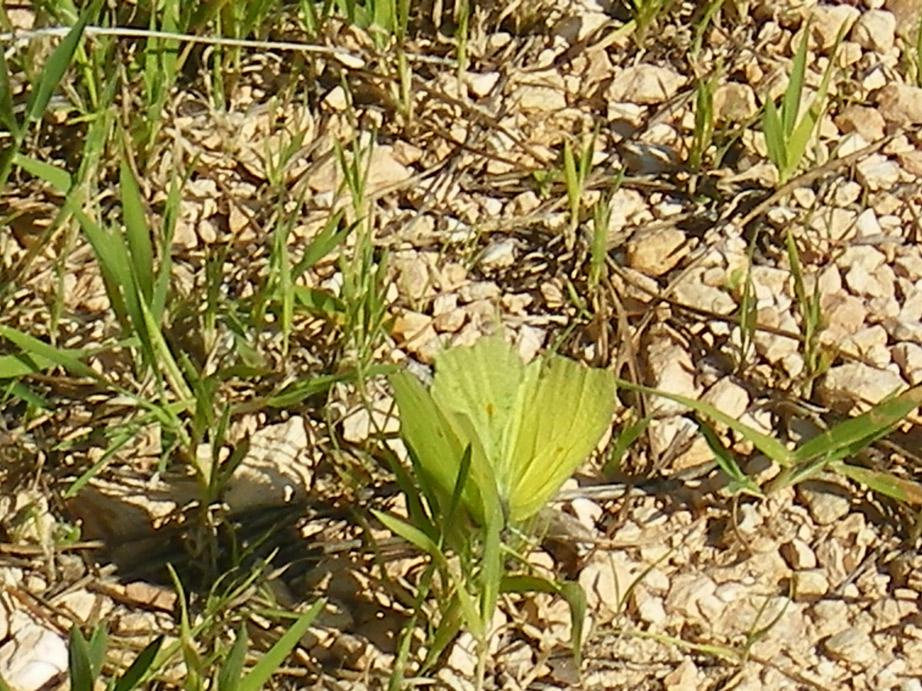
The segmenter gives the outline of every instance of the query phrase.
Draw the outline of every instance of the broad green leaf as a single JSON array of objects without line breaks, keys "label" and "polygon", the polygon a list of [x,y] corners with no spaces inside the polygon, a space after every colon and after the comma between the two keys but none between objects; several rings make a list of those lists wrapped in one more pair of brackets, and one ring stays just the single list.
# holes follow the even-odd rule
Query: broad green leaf
[{"label": "broad green leaf", "polygon": [[515,417],[506,437],[506,452],[497,470],[497,480],[502,498],[507,502],[510,516],[514,521],[526,520],[538,512],[593,451],[612,420],[615,386],[612,374],[608,370],[592,369],[574,361],[558,356],[550,356],[533,361],[526,369],[525,378],[516,400]]}]

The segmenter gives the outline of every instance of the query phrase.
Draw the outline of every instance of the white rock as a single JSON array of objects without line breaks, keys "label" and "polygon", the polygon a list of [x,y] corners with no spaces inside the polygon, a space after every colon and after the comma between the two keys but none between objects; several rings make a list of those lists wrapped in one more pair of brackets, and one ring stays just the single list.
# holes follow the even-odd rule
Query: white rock
[{"label": "white rock", "polygon": [[612,101],[648,105],[661,103],[672,97],[686,82],[686,78],[672,69],[643,63],[626,69],[617,74],[606,92],[607,98]]},{"label": "white rock", "polygon": [[810,12],[810,26],[811,36],[820,50],[825,51],[833,47],[841,29],[845,27],[846,31],[854,24],[861,14],[857,8],[846,5],[816,5]]},{"label": "white rock", "polygon": [[876,108],[854,104],[850,104],[833,120],[842,133],[858,132],[864,140],[870,142],[877,141],[885,135],[886,121]]},{"label": "white rock", "polygon": [[682,277],[674,287],[674,296],[678,302],[718,314],[727,315],[736,310],[737,304],[727,292],[718,288],[705,284],[703,280],[705,269],[700,267]]},{"label": "white rock", "polygon": [[410,179],[413,175],[413,171],[399,162],[394,155],[394,147],[387,145],[376,145],[372,152],[369,160],[366,184],[369,195],[393,185],[397,185]]},{"label": "white rock", "polygon": [[805,570],[795,571],[792,575],[792,582],[794,593],[794,597],[796,601],[813,601],[823,597],[828,593],[829,587],[829,582],[823,569],[809,569]]},{"label": "white rock", "polygon": [[64,640],[57,634],[31,621],[26,621],[22,626],[18,626],[12,638],[0,647],[0,677],[15,691],[36,691],[68,668],[68,652]]},{"label": "white rock", "polygon": [[903,342],[895,345],[892,350],[892,357],[894,362],[899,366],[904,379],[913,386],[922,381],[922,346],[915,343],[907,343]]},{"label": "white rock", "polygon": [[878,652],[868,633],[853,627],[849,627],[835,634],[827,639],[824,644],[825,653],[835,659],[862,667],[866,667],[873,663],[878,656]]},{"label": "white rock", "polygon": [[896,17],[889,11],[873,9],[862,13],[852,28],[850,37],[864,49],[884,54],[890,51],[894,47],[896,27]]},{"label": "white rock", "polygon": [[856,171],[858,179],[869,191],[887,190],[893,187],[900,180],[901,169],[898,163],[880,154],[873,154],[856,164]]},{"label": "white rock", "polygon": [[814,521],[820,525],[830,525],[841,519],[849,513],[851,506],[851,500],[838,485],[814,481],[806,481],[797,486],[797,494],[806,505]]},{"label": "white rock", "polygon": [[480,264],[486,268],[491,269],[496,269],[508,267],[513,265],[515,261],[515,255],[516,243],[514,239],[508,238],[491,244],[484,250],[480,258]]},{"label": "white rock", "polygon": [[[699,398],[702,388],[695,382],[695,369],[690,356],[686,350],[667,338],[659,338],[650,343],[646,350],[647,367],[654,387],[669,392],[692,398]],[[655,397],[650,408],[659,413],[684,413],[686,409],[680,404],[661,397]]]},{"label": "white rock", "polygon": [[489,72],[485,73],[467,73],[465,76],[468,86],[471,92],[478,97],[484,97],[491,93],[491,92],[499,80],[500,76],[499,72]]},{"label": "white rock", "polygon": [[677,614],[687,619],[696,620],[703,618],[703,614],[699,608],[699,602],[706,596],[713,596],[716,590],[716,583],[708,576],[692,573],[683,573],[673,577],[670,589],[665,602],[665,607],[668,612]]},{"label": "white rock", "polygon": [[817,564],[816,556],[814,552],[806,542],[798,538],[795,538],[781,546],[781,554],[793,570],[802,570],[815,568]]},{"label": "white rock", "polygon": [[913,86],[902,84],[887,84],[876,94],[880,112],[885,119],[898,125],[903,126],[922,123],[922,87]]},{"label": "white rock", "polygon": [[900,376],[889,369],[881,369],[857,362],[835,366],[829,369],[818,388],[818,393],[824,404],[845,411],[851,410],[859,401],[876,404],[892,393],[901,391],[906,388],[906,384]]},{"label": "white rock", "polygon": [[855,226],[858,236],[866,238],[880,236],[883,232],[875,212],[872,208],[868,208],[859,214],[855,222]]},{"label": "white rock", "polygon": [[712,405],[720,411],[734,418],[739,418],[748,408],[750,401],[748,392],[729,377],[724,377],[717,382],[703,395],[701,400]]}]

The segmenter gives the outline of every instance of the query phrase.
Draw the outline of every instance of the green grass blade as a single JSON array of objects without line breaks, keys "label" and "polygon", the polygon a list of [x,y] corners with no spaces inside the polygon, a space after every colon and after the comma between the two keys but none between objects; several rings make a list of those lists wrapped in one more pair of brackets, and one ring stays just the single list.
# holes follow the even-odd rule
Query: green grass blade
[{"label": "green grass blade", "polygon": [[159,652],[164,640],[164,636],[160,635],[142,650],[122,676],[116,681],[113,691],[131,691],[136,688],[144,677],[152,667],[157,655]]},{"label": "green grass blade", "polygon": [[787,139],[793,132],[799,112],[803,91],[806,66],[807,48],[809,36],[809,23],[804,28],[803,36],[793,59],[792,70],[787,87],[783,96],[781,111],[782,125],[782,132]]},{"label": "green grass blade", "polygon": [[80,360],[87,355],[86,351],[63,349],[50,345],[30,335],[8,326],[0,325],[0,337],[11,342],[21,350],[28,357],[36,358],[38,362],[52,363],[63,368],[76,375],[89,377],[95,380],[99,378],[98,374]]},{"label": "green grass blade", "polygon": [[72,179],[70,174],[65,170],[57,166],[20,154],[14,156],[13,162],[24,170],[48,183],[58,192],[62,194],[67,194],[70,190],[72,186]]},{"label": "green grass blade", "polygon": [[844,463],[835,463],[830,468],[878,493],[907,504],[922,506],[922,485],[907,479],[896,477],[890,474]]},{"label": "green grass blade", "polygon": [[782,177],[787,169],[787,152],[782,122],[774,102],[768,97],[764,105],[762,122],[763,132],[768,153],[770,159],[775,165]]},{"label": "green grass blade", "polygon": [[299,617],[295,622],[260,660],[240,683],[237,687],[238,691],[261,691],[272,675],[282,664],[312,624],[315,619],[325,605],[325,600],[318,600],[310,609]]},{"label": "green grass blade", "polygon": [[12,89],[5,55],[5,51],[0,51],[0,124],[15,137],[19,137],[20,127],[16,117],[13,104]]},{"label": "green grass blade", "polygon": [[737,432],[756,447],[761,452],[774,461],[783,466],[789,466],[793,464],[793,454],[785,445],[773,437],[763,434],[702,401],[636,384],[616,378],[616,385],[628,389],[666,398],[682,404],[690,409],[725,425]]},{"label": "green grass blade", "polygon": [[861,415],[843,422],[807,441],[794,452],[792,461],[797,465],[823,458],[830,460],[838,460],[865,448],[885,436],[906,416],[922,404],[922,386],[916,386],[893,398],[883,401]]},{"label": "green grass blade", "polygon": [[128,252],[131,260],[132,272],[145,302],[150,306],[153,293],[153,252],[149,229],[145,220],[146,215],[137,182],[124,156],[120,163],[119,180],[123,219],[125,227]]},{"label": "green grass blade", "polygon": [[231,649],[220,670],[218,677],[218,691],[238,691],[247,650],[247,633],[245,624],[241,624]]},{"label": "green grass blade", "polygon": [[732,495],[742,492],[755,497],[764,497],[763,493],[756,483],[743,472],[732,452],[724,446],[711,426],[699,418],[696,421],[702,434],[714,454],[717,464],[730,480],[728,489]]},{"label": "green grass blade", "polygon": [[75,625],[70,629],[68,654],[69,662],[70,687],[72,691],[93,691],[94,678],[91,666],[89,646],[79,627]]},{"label": "green grass blade", "polygon": [[53,95],[71,62],[81,39],[87,20],[87,15],[83,14],[51,55],[44,69],[37,85],[30,94],[27,105],[27,122],[34,123],[41,119]]}]

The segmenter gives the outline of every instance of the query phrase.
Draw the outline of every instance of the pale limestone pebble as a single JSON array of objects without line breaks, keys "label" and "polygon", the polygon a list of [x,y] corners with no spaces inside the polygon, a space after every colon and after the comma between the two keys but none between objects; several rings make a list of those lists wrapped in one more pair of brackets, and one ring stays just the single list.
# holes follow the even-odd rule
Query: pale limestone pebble
[{"label": "pale limestone pebble", "polygon": [[516,241],[511,238],[506,238],[492,243],[485,248],[479,258],[479,264],[486,269],[497,269],[506,268],[513,265],[515,261]]},{"label": "pale limestone pebble", "polygon": [[546,338],[546,331],[539,328],[527,325],[523,325],[519,330],[515,340],[515,346],[518,353],[524,362],[531,362],[537,355],[544,343]]},{"label": "pale limestone pebble", "polygon": [[813,636],[817,638],[825,638],[841,630],[848,625],[850,619],[849,615],[850,611],[848,603],[840,599],[823,599],[816,603],[808,610],[814,626]]},{"label": "pale limestone pebble", "polygon": [[[645,348],[646,367],[653,387],[671,393],[697,399],[702,391],[695,378],[695,368],[690,356],[686,350],[667,337],[658,337]],[[652,412],[660,414],[681,414],[685,412],[685,406],[662,397],[655,397],[650,406]]]},{"label": "pale limestone pebble", "polygon": [[665,609],[671,615],[677,615],[687,621],[703,621],[706,617],[699,607],[701,601],[714,595],[717,585],[711,578],[703,574],[691,573],[681,573],[672,577],[670,589],[665,601]]},{"label": "pale limestone pebble", "polygon": [[[816,5],[809,10],[809,25],[812,44],[821,51],[827,51],[833,47],[841,30],[848,31],[855,23],[861,15],[858,9],[847,5]],[[795,45],[799,45],[799,38],[795,38]]]},{"label": "pale limestone pebble", "polygon": [[496,283],[492,281],[473,281],[461,287],[458,292],[461,303],[468,303],[486,300],[491,300],[500,297],[502,291]]},{"label": "pale limestone pebble", "polygon": [[810,218],[809,227],[819,233],[824,237],[836,240],[843,240],[854,236],[855,232],[854,224],[858,214],[855,210],[835,207],[834,208],[824,209]]},{"label": "pale limestone pebble", "polygon": [[581,571],[578,580],[586,595],[589,608],[598,616],[603,616],[609,620],[619,612],[624,597],[628,594],[629,590],[641,573],[641,565],[629,559],[624,553],[619,551],[606,552],[596,551]]},{"label": "pale limestone pebble", "polygon": [[891,83],[885,86],[875,95],[881,115],[888,121],[900,126],[906,126],[922,123],[922,87]]},{"label": "pale limestone pebble", "polygon": [[871,297],[867,302],[868,323],[884,323],[893,318],[897,318],[900,312],[900,303],[893,295],[889,296]]},{"label": "pale limestone pebble", "polygon": [[846,336],[855,333],[862,328],[868,319],[865,303],[861,298],[843,293],[825,295],[821,300],[821,305],[825,326],[821,336],[824,342],[833,342]]},{"label": "pale limestone pebble", "polygon": [[648,424],[651,452],[656,455],[664,454],[675,444],[680,451],[675,455],[670,465],[670,471],[676,472],[705,465],[713,462],[713,453],[706,441],[698,432],[698,428],[691,419],[681,416],[674,416],[666,418],[653,420]]},{"label": "pale limestone pebble", "polygon": [[784,300],[779,301],[779,298],[787,298],[786,303],[790,304],[790,297],[786,295],[791,281],[790,271],[784,270],[769,266],[760,265],[751,267],[750,278],[757,300],[758,306],[775,306],[783,310],[787,306],[782,304]]},{"label": "pale limestone pebble", "polygon": [[638,617],[643,621],[655,628],[661,628],[666,624],[668,617],[662,598],[650,594],[644,586],[637,586],[633,594]]},{"label": "pale limestone pebble", "polygon": [[[806,505],[811,516],[818,525],[824,526],[829,525],[841,519],[849,513],[851,506],[851,499],[844,488],[832,483],[810,480],[797,485],[797,494],[802,502]],[[818,562],[823,565],[822,560]]]},{"label": "pale limestone pebble", "polygon": [[625,188],[620,188],[611,196],[611,211],[608,230],[610,242],[616,242],[624,228],[630,225],[637,225],[648,217],[652,219],[648,204],[645,198],[636,190]]},{"label": "pale limestone pebble", "polygon": [[884,87],[889,83],[889,74],[884,69],[882,64],[879,63],[865,73],[861,81],[861,85],[865,92],[870,92],[875,91]]},{"label": "pale limestone pebble", "polygon": [[393,186],[398,186],[410,180],[414,174],[412,169],[399,162],[395,155],[395,147],[390,145],[376,145],[372,151],[366,174],[366,193],[371,194],[382,191]]},{"label": "pale limestone pebble", "polygon": [[699,669],[691,659],[685,658],[682,662],[662,679],[663,687],[666,691],[697,691],[702,688],[702,684],[704,679]]},{"label": "pale limestone pebble", "polygon": [[904,171],[918,178],[922,177],[922,151],[914,149],[913,150],[901,152],[896,155],[898,163]]},{"label": "pale limestone pebble", "polygon": [[668,173],[676,171],[680,163],[679,157],[674,147],[657,144],[631,141],[623,144],[620,150],[622,163],[627,172],[636,175],[652,175]]},{"label": "pale limestone pebble", "polygon": [[813,208],[816,202],[816,192],[810,188],[803,187],[794,190],[791,195],[799,206],[805,209],[809,209]]},{"label": "pale limestone pebble", "polygon": [[834,120],[835,124],[843,134],[857,131],[867,142],[873,142],[883,138],[886,128],[886,121],[875,108],[854,104],[850,104]]},{"label": "pale limestone pebble", "polygon": [[857,178],[866,189],[873,191],[890,189],[900,181],[902,171],[898,163],[880,154],[872,154],[855,165]]},{"label": "pale limestone pebble", "polygon": [[886,262],[886,255],[877,249],[869,245],[853,245],[845,249],[836,259],[836,264],[843,269],[847,269],[854,266],[860,266],[868,272],[873,273]]},{"label": "pale limestone pebble", "polygon": [[733,418],[739,418],[749,406],[750,398],[747,390],[728,377],[724,377],[718,381],[707,390],[701,398],[703,402],[710,404],[723,413]]},{"label": "pale limestone pebble", "polygon": [[900,308],[897,318],[903,321],[922,321],[922,288],[914,283],[898,276],[897,285],[901,298]]},{"label": "pale limestone pebble", "polygon": [[922,382],[922,348],[919,344],[902,342],[895,345],[892,350],[892,357],[894,362],[899,366],[902,376],[910,385],[914,386]]},{"label": "pale limestone pebble", "polygon": [[466,310],[462,308],[457,308],[450,311],[439,314],[433,318],[432,326],[438,333],[455,333],[463,327],[467,320],[468,314]]},{"label": "pale limestone pebble", "polygon": [[856,362],[835,366],[829,369],[817,388],[820,399],[827,405],[842,412],[847,412],[857,407],[860,410],[865,410],[892,394],[902,392],[906,387],[906,382],[892,369],[899,369],[895,367],[879,368]]},{"label": "pale limestone pebble", "polygon": [[836,56],[837,60],[837,64],[841,67],[846,68],[856,64],[862,59],[864,52],[859,44],[852,41],[844,40],[840,46]]},{"label": "pale limestone pebble", "polygon": [[897,22],[894,14],[885,10],[876,10],[872,9],[862,13],[853,26],[850,34],[852,39],[864,49],[882,54],[886,54],[894,47]]},{"label": "pale limestone pebble", "polygon": [[816,568],[817,564],[816,556],[813,550],[805,540],[798,538],[795,538],[782,545],[780,551],[785,560],[793,570],[803,570]]},{"label": "pale limestone pebble", "polygon": [[894,260],[893,264],[897,275],[905,277],[913,281],[922,280],[922,254],[916,251],[912,251],[903,253]]},{"label": "pale limestone pebble", "polygon": [[724,290],[705,284],[702,279],[707,267],[699,266],[686,274],[674,285],[673,294],[677,302],[721,315],[727,315],[736,311],[737,305],[733,298]]},{"label": "pale limestone pebble", "polygon": [[840,179],[833,181],[823,198],[824,203],[831,206],[840,207],[846,207],[856,202],[862,194],[862,188],[860,184],[852,180]]},{"label": "pale limestone pebble", "polygon": [[798,602],[814,602],[823,597],[828,593],[830,585],[824,569],[818,568],[798,570],[792,574],[792,586],[794,599]]},{"label": "pale limestone pebble", "polygon": [[494,326],[500,323],[501,316],[499,307],[494,300],[488,299],[474,300],[463,308],[471,325],[485,333],[492,331]]},{"label": "pale limestone pebble", "polygon": [[868,146],[868,142],[857,132],[852,132],[843,135],[838,141],[838,145],[835,149],[835,154],[837,158],[842,158],[850,155],[864,149]]},{"label": "pale limestone pebble", "polygon": [[497,84],[501,76],[499,72],[485,72],[481,73],[473,72],[465,72],[464,79],[470,91],[474,96],[482,98],[489,95]]},{"label": "pale limestone pebble", "polygon": [[393,258],[392,265],[397,272],[396,285],[401,295],[413,300],[419,300],[425,295],[430,286],[429,264],[418,253],[411,253],[407,255],[398,255]]},{"label": "pale limestone pebble", "polygon": [[[753,342],[759,355],[772,364],[776,364],[789,355],[797,353],[801,347],[797,339],[762,330],[756,330],[753,336]],[[757,309],[757,325],[785,331],[794,334],[799,333],[798,325],[793,315],[788,311],[782,312],[772,306]]]},{"label": "pale limestone pebble", "polygon": [[534,191],[529,190],[521,193],[512,199],[508,206],[508,214],[511,216],[526,216],[540,207],[541,203],[540,199]]},{"label": "pale limestone pebble", "polygon": [[861,212],[855,220],[855,228],[857,232],[857,236],[863,238],[873,238],[883,235],[883,232],[874,209],[868,208]]},{"label": "pale limestone pebble", "polygon": [[619,102],[614,102],[609,100],[607,107],[607,120],[610,124],[615,134],[623,139],[631,138],[638,128],[643,124],[645,116],[646,110],[644,106],[633,103]]},{"label": "pale limestone pebble", "polygon": [[918,602],[896,598],[887,592],[872,601],[869,608],[869,613],[877,628],[884,629],[897,626],[910,620],[918,614]]},{"label": "pale limestone pebble", "polygon": [[0,648],[0,676],[9,687],[18,691],[38,691],[60,674],[68,669],[68,651],[64,639],[58,634],[34,622],[24,615],[17,611],[13,615],[10,625],[13,634]]},{"label": "pale limestone pebble", "polygon": [[606,97],[611,101],[650,105],[662,103],[672,97],[687,81],[686,77],[669,68],[643,63],[625,69],[616,74],[606,93]]},{"label": "pale limestone pebble", "polygon": [[520,109],[522,113],[533,114],[545,114],[556,113],[567,108],[566,94],[564,90],[565,86],[562,76],[555,70],[528,73],[510,87]]},{"label": "pale limestone pebble", "polygon": [[750,85],[737,82],[728,82],[718,86],[715,90],[713,96],[713,111],[715,122],[722,122],[741,123],[747,121],[757,113],[759,108],[755,92]]},{"label": "pale limestone pebble", "polygon": [[890,319],[883,322],[893,340],[898,342],[902,341],[916,343],[922,343],[922,325],[915,321],[906,321],[895,319]]},{"label": "pale limestone pebble", "polygon": [[834,659],[864,668],[868,667],[876,660],[878,652],[869,635],[853,627],[849,627],[831,636],[825,641],[823,646],[825,653]]},{"label": "pale limestone pebble", "polygon": [[643,274],[650,276],[660,276],[666,273],[676,266],[687,254],[689,249],[685,233],[676,229],[663,229],[652,233],[640,232],[627,244],[627,261],[629,266]]},{"label": "pale limestone pebble", "polygon": [[889,335],[883,326],[875,324],[847,337],[841,341],[842,352],[853,355],[874,366],[884,368],[891,362],[891,353],[888,344]]},{"label": "pale limestone pebble", "polygon": [[503,293],[501,300],[501,304],[505,312],[510,315],[524,315],[528,306],[534,302],[533,295],[526,293]]},{"label": "pale limestone pebble", "polygon": [[885,298],[892,299],[895,294],[895,276],[889,266],[881,265],[870,271],[861,263],[854,263],[847,271],[845,275],[845,282],[851,293],[871,298]]}]

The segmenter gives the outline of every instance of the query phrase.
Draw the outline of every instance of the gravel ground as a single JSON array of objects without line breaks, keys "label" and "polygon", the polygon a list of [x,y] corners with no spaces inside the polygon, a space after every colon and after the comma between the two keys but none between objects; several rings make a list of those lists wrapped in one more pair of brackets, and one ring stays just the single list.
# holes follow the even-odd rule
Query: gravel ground
[{"label": "gravel ground", "polygon": [[[376,215],[376,247],[390,252],[387,308],[393,326],[375,358],[425,369],[444,346],[470,344],[500,324],[525,359],[552,345],[643,384],[704,401],[766,433],[793,442],[922,381],[922,87],[909,81],[921,5],[915,0],[867,0],[861,3],[726,2],[708,26],[693,3],[679,3],[643,35],[625,30],[622,11],[589,0],[524,9],[518,5],[476,15],[463,74],[444,43],[419,37],[413,46],[412,116],[394,109],[392,62],[358,32],[342,26],[335,44],[353,57],[319,59],[310,101],[271,99],[286,90],[284,54],[251,55],[227,111],[215,111],[202,91],[178,92],[162,125],[166,141],[141,192],[156,207],[172,171],[197,162],[185,189],[174,243],[176,279],[190,295],[200,289],[205,258],[220,245],[235,268],[224,284],[230,294],[242,294],[268,264],[262,224],[273,208],[261,191],[273,175],[311,201],[287,241],[294,252],[307,245],[329,216],[340,180],[333,142],[376,137],[366,186]],[[491,688],[730,689],[922,689],[921,563],[912,506],[896,504],[826,474],[760,500],[732,494],[691,414],[665,399],[620,395],[619,423],[649,414],[650,424],[613,474],[592,461],[567,487],[558,507],[565,530],[530,557],[537,568],[579,580],[589,604],[581,671],[568,652],[570,618],[565,604],[545,594],[511,599],[501,609],[488,683]],[[123,641],[145,642],[155,630],[175,635],[175,593],[149,575],[171,552],[170,517],[196,497],[188,478],[154,475],[160,439],[152,428],[117,453],[117,461],[62,508],[44,486],[0,494],[0,675],[16,689],[51,688],[65,666],[68,623],[104,619]],[[224,497],[229,512],[256,530],[259,516],[300,532],[279,540],[285,556],[314,545],[334,545],[274,582],[278,600],[292,603],[324,593],[332,604],[294,657],[296,688],[378,688],[391,667],[401,615],[353,540],[359,533],[343,504],[391,505],[377,484],[345,496],[329,467],[331,415],[344,448],[360,448],[378,431],[396,430],[387,386],[374,380],[364,401],[347,384],[335,387],[327,417],[310,412],[244,415],[232,423],[229,440],[250,439],[250,450]],[[800,168],[785,182],[769,159],[759,113],[765,96],[781,97],[802,32],[808,33],[806,105],[833,60],[827,103]],[[62,265],[67,290],[60,328],[76,348],[111,333],[108,301],[91,253],[78,247]],[[591,218],[585,218],[572,235],[564,181],[540,173],[557,168],[565,140],[591,150],[583,204],[610,198],[605,271],[595,287],[589,281]],[[888,442],[861,453],[862,462],[911,480],[919,476],[919,430],[912,418]],[[60,440],[119,414],[111,399],[89,413],[69,412],[41,422],[41,433]],[[694,166],[696,84],[713,79],[713,143]],[[40,256],[20,291],[20,309],[39,311],[56,280],[51,256]],[[433,681],[437,688],[468,688],[474,660],[462,635]],[[42,550],[63,519],[81,523],[83,540],[104,540],[106,552]],[[321,319],[298,324],[296,373],[323,358],[316,343],[330,337]],[[811,342],[804,336],[804,304],[792,275],[790,246],[796,248],[806,289],[822,309],[823,327]],[[779,472],[734,431],[717,430],[760,484]],[[23,186],[0,203],[46,217],[61,203],[45,189]],[[6,268],[27,253],[36,221],[25,214],[0,241]],[[305,286],[337,293],[344,281],[336,261],[320,263],[304,275]],[[58,454],[72,467],[99,460],[102,450],[76,445]],[[386,569],[396,579],[414,573],[419,561],[398,548]],[[753,331],[739,328],[747,274],[751,277]],[[298,154],[280,171],[272,161],[298,136]],[[29,433],[10,427],[8,449],[28,449]],[[13,519],[28,508],[38,517],[25,527]]]}]

